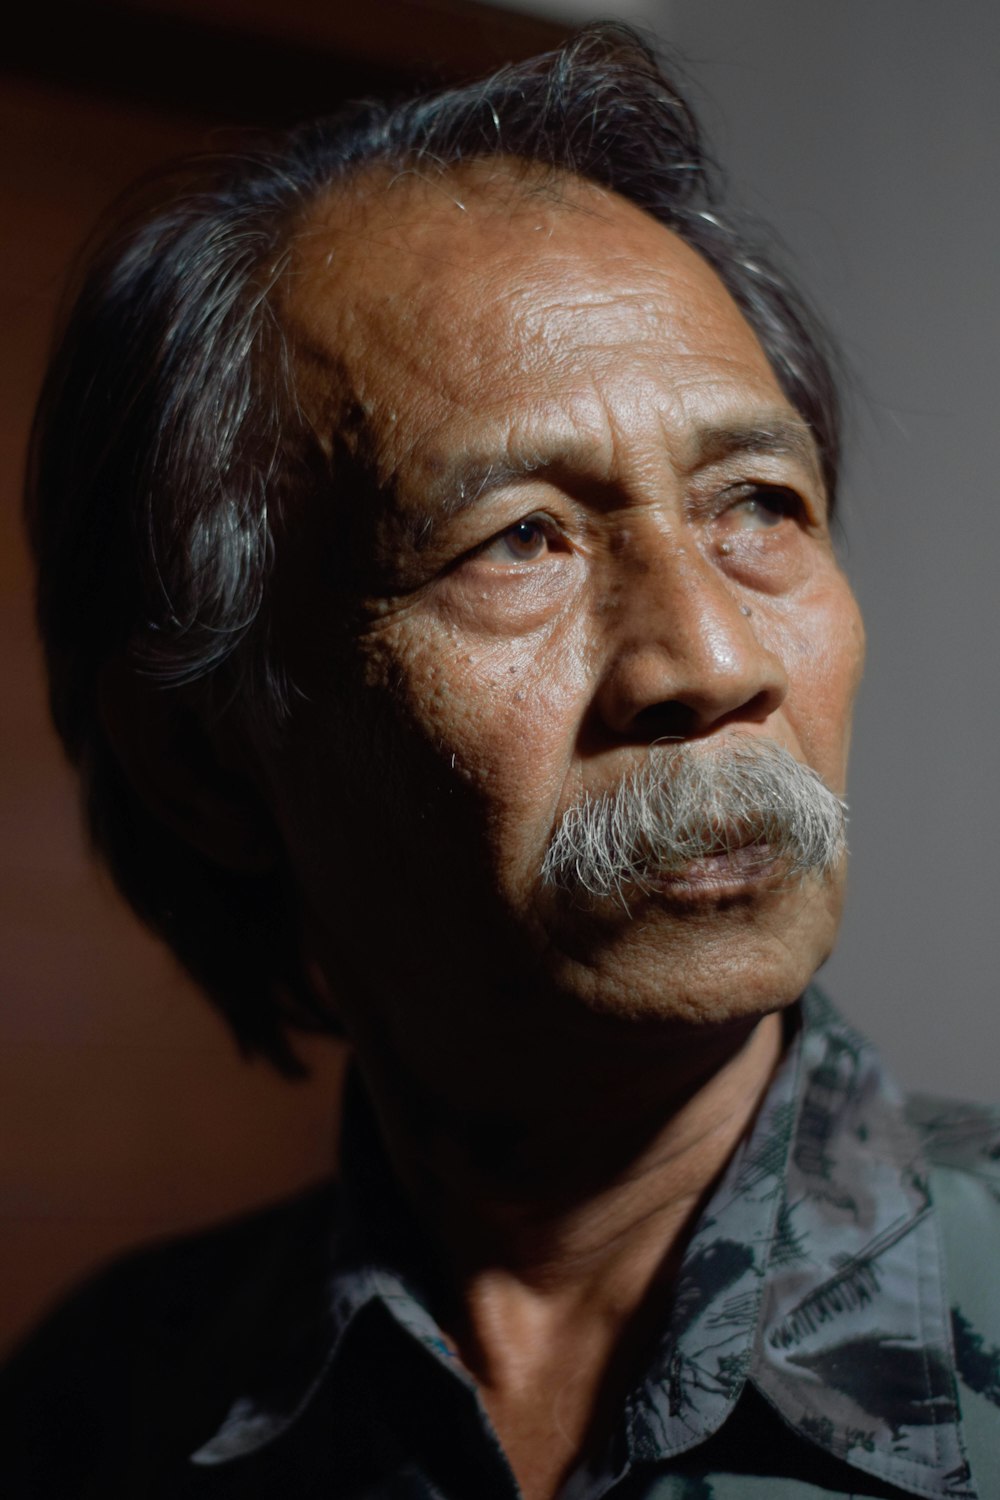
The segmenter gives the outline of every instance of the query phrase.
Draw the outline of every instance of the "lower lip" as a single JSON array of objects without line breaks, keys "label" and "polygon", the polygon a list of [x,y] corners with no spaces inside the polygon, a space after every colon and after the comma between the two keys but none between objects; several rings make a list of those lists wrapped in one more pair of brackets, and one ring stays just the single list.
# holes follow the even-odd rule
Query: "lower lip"
[{"label": "lower lip", "polygon": [[781,861],[771,857],[766,845],[754,844],[746,847],[704,856],[677,871],[658,873],[644,877],[642,885],[653,893],[678,899],[699,900],[743,893],[770,881],[782,873]]}]

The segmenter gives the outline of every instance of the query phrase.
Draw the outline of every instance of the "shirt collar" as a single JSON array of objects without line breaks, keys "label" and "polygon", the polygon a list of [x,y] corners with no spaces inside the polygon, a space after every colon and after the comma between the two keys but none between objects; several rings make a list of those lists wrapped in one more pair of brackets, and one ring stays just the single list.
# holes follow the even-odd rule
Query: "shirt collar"
[{"label": "shirt collar", "polygon": [[333,1238],[326,1283],[312,1303],[315,1317],[325,1324],[323,1352],[317,1359],[314,1340],[303,1359],[286,1339],[253,1383],[253,1388],[234,1401],[217,1432],[190,1456],[198,1466],[212,1466],[255,1453],[287,1432],[310,1405],[350,1341],[348,1335],[367,1322],[374,1307],[388,1313],[396,1326],[419,1343],[456,1378],[473,1391],[474,1386],[429,1310],[431,1270],[417,1252],[424,1241],[392,1175],[373,1114],[356,1069],[350,1069],[346,1080],[341,1138],[337,1228]]},{"label": "shirt collar", "polygon": [[[723,1425],[748,1378],[795,1432],[850,1465],[927,1500],[976,1500],[961,1433],[940,1250],[918,1143],[875,1050],[840,1018],[819,992],[811,989],[801,1001],[801,1021],[755,1121],[706,1206],[685,1253],[670,1319],[651,1366],[625,1409],[625,1440],[630,1463],[659,1463],[698,1445]],[[289,1429],[328,1376],[350,1327],[375,1302],[466,1386],[470,1384],[428,1310],[425,1270],[398,1253],[415,1244],[367,1110],[357,1098],[348,1100],[343,1169],[346,1207],[327,1292],[330,1323],[326,1357],[308,1372],[291,1360],[287,1376],[269,1381],[268,1397],[236,1401],[218,1432],[191,1457],[206,1466],[249,1454]]]},{"label": "shirt collar", "polygon": [[919,1140],[904,1116],[903,1101],[875,1050],[814,990],[805,999],[796,1126],[787,1160],[782,1202],[769,1262],[749,1378],[795,1430],[853,1466],[917,1495],[938,1497],[974,1496],[959,1418],[954,1360],[940,1246]]}]

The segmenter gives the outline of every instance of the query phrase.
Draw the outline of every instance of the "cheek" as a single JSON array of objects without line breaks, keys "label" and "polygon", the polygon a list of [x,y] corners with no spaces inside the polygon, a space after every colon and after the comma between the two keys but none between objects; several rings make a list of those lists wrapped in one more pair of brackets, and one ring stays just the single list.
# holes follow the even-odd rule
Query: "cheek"
[{"label": "cheek", "polygon": [[426,702],[416,709],[434,733],[450,742],[458,770],[489,779],[498,797],[522,804],[543,800],[552,784],[558,790],[571,770],[579,726],[588,702],[589,681],[584,653],[569,641],[537,641],[529,636],[489,647],[469,648],[448,670],[450,697]]},{"label": "cheek", "polygon": [[489,643],[464,637],[443,623],[424,620],[380,643],[381,668],[368,677],[381,679],[380,693],[392,693],[400,761],[407,762],[418,743],[433,765],[440,792],[448,799],[461,790],[466,809],[470,793],[477,809],[475,818],[494,864],[512,871],[534,872],[555,817],[575,773],[579,729],[589,701],[590,677],[585,649],[571,624]]},{"label": "cheek", "polygon": [[844,790],[853,705],[860,680],[864,656],[864,631],[857,605],[845,581],[838,576],[837,581],[776,620],[773,648],[780,657],[790,680],[785,710],[800,744],[801,755],[836,791]]}]

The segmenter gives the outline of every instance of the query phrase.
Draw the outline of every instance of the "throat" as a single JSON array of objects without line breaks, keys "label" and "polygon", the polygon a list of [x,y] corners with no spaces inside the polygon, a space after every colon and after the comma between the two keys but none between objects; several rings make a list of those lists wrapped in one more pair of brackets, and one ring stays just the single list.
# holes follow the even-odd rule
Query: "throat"
[{"label": "throat", "polygon": [[628,1392],[641,1377],[669,1315],[680,1264],[692,1230],[739,1142],[750,1129],[782,1053],[782,1020],[774,1013],[747,1030],[736,1044],[701,1056],[702,1067],[660,1067],[658,1081],[639,1068],[631,1088],[610,1059],[603,1091],[598,1076],[557,1086],[550,1075],[551,1109],[525,1110],[512,1083],[510,1113],[478,1137],[447,1118],[431,1132],[416,1125],[418,1114],[390,1115],[386,1102],[401,1095],[369,1085],[392,1166],[422,1230],[433,1268],[431,1297],[441,1328],[475,1382],[526,1500],[552,1500],[583,1456],[597,1456],[614,1431]]},{"label": "throat", "polygon": [[750,1127],[781,1052],[781,1025],[775,1016],[759,1026],[731,1067],[733,1077],[715,1077],[711,1098],[699,1091],[678,1114],[671,1115],[628,1163],[585,1194],[567,1194],[562,1202],[498,1192],[474,1200],[477,1213],[437,1219],[434,1234],[451,1264],[443,1281],[455,1290],[440,1318],[477,1386],[526,1500],[551,1500],[584,1455],[596,1455],[610,1439],[628,1393],[646,1367],[668,1317],[678,1273],[690,1233],[735,1148]]},{"label": "throat", "polygon": [[634,1281],[638,1302],[650,1280],[651,1268],[667,1254],[751,1124],[782,1053],[782,1023],[775,1013],[745,1031],[735,1044],[683,1062],[675,1055],[646,1070],[610,1059],[592,1076],[573,1068],[556,1081],[550,1073],[547,1097],[525,1100],[512,1082],[510,1107],[504,1114],[445,1120],[431,1136],[408,1127],[407,1120],[383,1121],[383,1132],[397,1178],[440,1253],[452,1287],[496,1286],[504,1275],[536,1295],[576,1298],[584,1306],[602,1307],[608,1299],[591,1300],[594,1290]]},{"label": "throat", "polygon": [[587,1455],[597,1455],[610,1440],[630,1386],[649,1355],[649,1330],[659,1325],[664,1309],[644,1306],[641,1315],[623,1329],[614,1318],[559,1319],[560,1327],[545,1312],[535,1308],[533,1337],[523,1338],[501,1358],[492,1357],[478,1379],[479,1394],[526,1500],[553,1500],[573,1471]]}]

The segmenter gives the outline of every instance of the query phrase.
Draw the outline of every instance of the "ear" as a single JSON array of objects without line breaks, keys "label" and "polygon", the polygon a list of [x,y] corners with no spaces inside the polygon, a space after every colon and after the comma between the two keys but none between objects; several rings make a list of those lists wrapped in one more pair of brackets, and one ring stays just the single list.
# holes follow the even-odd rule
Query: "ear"
[{"label": "ear", "polygon": [[244,755],[231,732],[214,734],[207,730],[183,690],[161,686],[141,676],[123,656],[103,668],[99,684],[99,712],[107,738],[135,792],[155,817],[207,858],[225,869],[245,874],[264,873],[274,868],[280,853],[280,841],[265,798],[251,772],[254,760],[248,744]]}]

